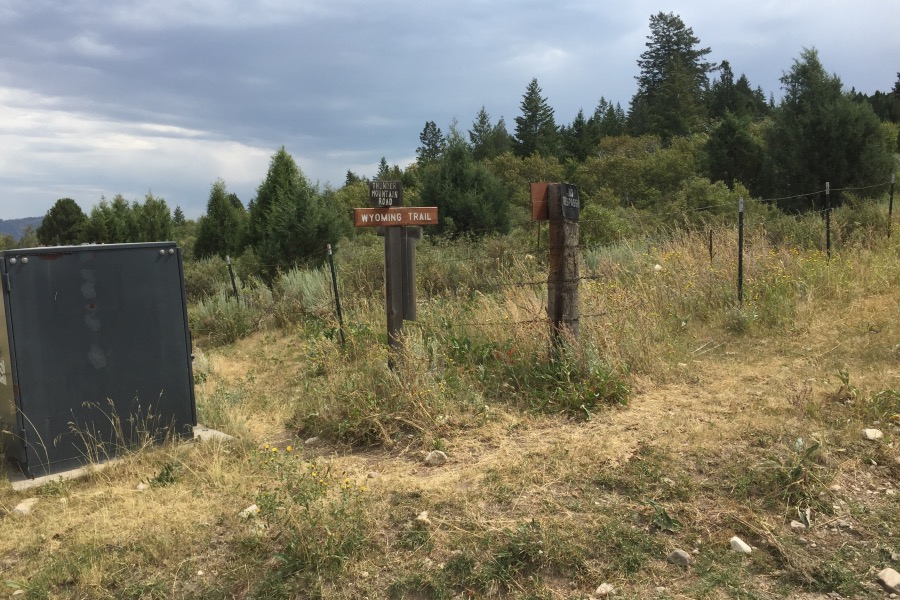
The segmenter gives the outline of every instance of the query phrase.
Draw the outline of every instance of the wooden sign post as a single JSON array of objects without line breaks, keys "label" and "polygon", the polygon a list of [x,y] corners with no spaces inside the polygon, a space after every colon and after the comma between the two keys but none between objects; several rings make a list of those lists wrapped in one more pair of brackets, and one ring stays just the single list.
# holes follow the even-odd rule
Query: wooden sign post
[{"label": "wooden sign post", "polygon": [[421,226],[438,224],[438,207],[402,207],[402,184],[398,181],[377,181],[370,183],[370,208],[354,208],[354,222],[356,227],[377,227],[385,239],[385,286],[388,342],[391,348],[399,348],[403,320],[416,320],[415,269],[415,242],[423,236]]},{"label": "wooden sign post", "polygon": [[550,268],[548,278],[548,316],[550,320],[550,332],[554,348],[559,348],[566,338],[577,341],[579,333],[579,275],[578,260],[580,201],[577,187],[566,183],[532,183],[531,187],[533,220],[549,220]]}]

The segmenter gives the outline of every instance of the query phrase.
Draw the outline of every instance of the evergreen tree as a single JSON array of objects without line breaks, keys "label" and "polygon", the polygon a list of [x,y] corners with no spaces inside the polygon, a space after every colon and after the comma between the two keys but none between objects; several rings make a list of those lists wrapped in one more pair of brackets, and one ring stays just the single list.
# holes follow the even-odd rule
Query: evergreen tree
[{"label": "evergreen tree", "polygon": [[325,256],[327,243],[336,243],[339,237],[347,231],[349,224],[346,218],[339,213],[340,205],[332,200],[327,193],[324,197],[304,176],[292,157],[282,148],[272,158],[267,176],[258,188],[256,200],[251,205],[249,224],[257,226],[254,248],[262,264],[263,276],[270,281],[280,272]]},{"label": "evergreen tree", "polygon": [[492,144],[493,128],[489,115],[486,111],[483,105],[478,113],[471,129],[468,130],[469,141],[472,149],[473,155],[476,160],[482,160],[492,157]]},{"label": "evergreen tree", "polygon": [[739,117],[727,111],[716,129],[712,132],[706,145],[706,152],[709,178],[713,181],[723,181],[733,190],[736,183],[741,183],[753,193],[759,193],[760,178],[765,158],[765,147],[761,138],[755,135],[751,129],[749,117]]},{"label": "evergreen tree", "polygon": [[258,188],[256,197],[251,203],[249,214],[247,238],[249,244],[257,248],[266,242],[270,230],[269,223],[271,218],[273,205],[287,195],[306,184],[305,180],[301,175],[297,166],[290,154],[282,146],[271,158],[269,168],[265,179]]},{"label": "evergreen tree", "polygon": [[110,203],[104,198],[92,208],[85,230],[85,239],[90,242],[97,243],[126,243],[139,241],[139,230],[135,210],[121,194],[117,194]]},{"label": "evergreen tree", "polygon": [[49,246],[68,245],[75,245],[83,242],[87,217],[80,207],[72,198],[61,198],[48,210],[36,232],[37,238],[41,245]]},{"label": "evergreen tree", "polygon": [[427,121],[419,137],[421,146],[417,148],[416,153],[419,164],[423,165],[436,160],[442,155],[446,141],[439,127],[437,127],[434,121]]},{"label": "evergreen tree", "polygon": [[206,209],[205,215],[200,218],[194,248],[194,255],[199,258],[217,255],[221,257],[238,255],[242,252],[245,233],[245,217],[243,208],[236,208],[231,201],[232,194],[228,194],[224,180],[219,179],[212,186]]},{"label": "evergreen tree", "polygon": [[705,112],[702,95],[708,86],[708,75],[713,69],[712,65],[703,59],[711,49],[698,47],[700,41],[678,15],[661,13],[650,17],[651,34],[646,45],[647,49],[639,59],[638,91],[632,99],[629,122],[633,133],[639,135],[648,133],[658,135],[666,141],[676,136],[689,134],[699,129],[703,123]]},{"label": "evergreen tree", "polygon": [[443,156],[437,161],[427,166],[422,174],[421,199],[423,205],[438,206],[439,224],[435,229],[439,232],[451,234],[469,233],[482,234],[493,232],[505,233],[509,230],[510,224],[508,192],[502,182],[490,172],[484,164],[475,160],[471,150],[461,136],[451,136]]},{"label": "evergreen tree", "polygon": [[173,239],[173,224],[171,214],[165,200],[147,193],[143,204],[134,203],[132,210],[137,236],[133,241],[149,242],[154,241],[167,241]]},{"label": "evergreen tree", "polygon": [[770,192],[779,196],[790,196],[822,189],[827,181],[832,188],[861,187],[882,183],[888,179],[893,167],[893,157],[879,120],[868,104],[854,102],[842,90],[842,84],[839,78],[826,72],[815,49],[805,49],[790,71],[781,78],[785,96],[774,114],[772,127],[768,130],[767,141],[768,153],[771,159],[769,165]]},{"label": "evergreen tree", "polygon": [[564,156],[582,162],[594,151],[599,140],[599,124],[585,118],[583,110],[579,109],[578,113],[570,126],[563,126],[560,131]]},{"label": "evergreen tree", "polygon": [[186,219],[182,209],[181,209],[180,205],[176,205],[175,209],[173,213],[173,226],[180,227],[184,225],[186,221]]},{"label": "evergreen tree", "polygon": [[376,180],[390,180],[390,168],[387,162],[385,156],[381,157],[381,158],[376,176]]},{"label": "evergreen tree", "polygon": [[546,98],[541,96],[542,91],[536,78],[533,78],[527,88],[520,105],[522,115],[514,119],[516,123],[514,145],[516,154],[521,157],[526,157],[538,153],[545,156],[553,156],[557,154],[558,148],[558,132],[554,119],[554,111],[549,105]]}]

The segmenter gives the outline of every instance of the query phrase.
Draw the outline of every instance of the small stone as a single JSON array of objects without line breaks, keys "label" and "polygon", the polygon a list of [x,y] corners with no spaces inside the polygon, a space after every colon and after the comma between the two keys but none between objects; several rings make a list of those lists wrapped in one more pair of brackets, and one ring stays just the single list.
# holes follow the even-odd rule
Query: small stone
[{"label": "small stone", "polygon": [[888,592],[900,592],[900,573],[890,568],[882,569],[880,573],[878,573],[878,581]]},{"label": "small stone", "polygon": [[891,553],[890,557],[892,561],[896,562],[900,562],[900,553],[892,552]]},{"label": "small stone", "polygon": [[809,540],[807,538],[803,537],[798,537],[797,540],[798,543],[805,546],[809,544]]},{"label": "small stone", "polygon": [[752,552],[752,548],[737,536],[733,536],[729,541],[732,551],[744,554],[749,554]]},{"label": "small stone", "polygon": [[688,566],[691,561],[691,556],[685,551],[681,549],[676,549],[670,553],[667,558],[668,562],[680,566]]},{"label": "small stone", "polygon": [[840,528],[848,529],[852,528],[852,527],[851,523],[847,520],[843,519],[839,519],[837,523]]},{"label": "small stone", "polygon": [[607,583],[603,583],[596,589],[595,593],[597,596],[606,597],[614,593],[614,588],[611,584]]},{"label": "small stone", "polygon": [[423,511],[417,515],[415,521],[423,525],[430,526],[432,523],[429,517],[428,510]]},{"label": "small stone", "polygon": [[369,573],[367,571],[363,571],[359,574],[362,579],[366,579],[369,577]]},{"label": "small stone", "polygon": [[433,450],[425,457],[424,462],[427,466],[431,466],[431,467],[444,465],[447,461],[448,457],[444,452],[437,450]]},{"label": "small stone", "polygon": [[886,568],[878,573],[877,578],[878,582],[889,592],[900,592],[900,573],[891,568]]},{"label": "small stone", "polygon": [[202,576],[204,575],[204,571],[200,570],[198,570],[197,573],[198,576]]},{"label": "small stone", "polygon": [[246,508],[239,513],[238,516],[245,519],[255,516],[260,513],[260,509],[257,504],[253,504]]},{"label": "small stone", "polygon": [[873,441],[877,441],[883,439],[883,432],[878,429],[868,428],[863,430],[863,435],[866,440]]},{"label": "small stone", "polygon": [[12,512],[13,515],[21,517],[29,516],[31,513],[34,507],[38,502],[38,498],[30,498],[23,501],[16,505]]},{"label": "small stone", "polygon": [[142,482],[137,485],[135,489],[139,492],[144,492],[149,489],[150,486],[147,484]]},{"label": "small stone", "polygon": [[653,268],[654,272],[661,272],[663,269],[663,267],[659,264],[655,264]]},{"label": "small stone", "polygon": [[373,471],[371,471],[367,473],[367,478],[370,479],[374,479],[380,477],[381,475],[380,473]]},{"label": "small stone", "polygon": [[805,531],[807,528],[807,526],[799,521],[793,520],[790,522],[790,526],[791,530],[796,531]]},{"label": "small stone", "polygon": [[659,586],[655,588],[655,592],[658,594],[662,594],[666,592],[666,587],[662,586]]},{"label": "small stone", "polygon": [[314,445],[319,442],[319,438],[317,437],[311,437],[307,439],[304,442],[305,445]]}]

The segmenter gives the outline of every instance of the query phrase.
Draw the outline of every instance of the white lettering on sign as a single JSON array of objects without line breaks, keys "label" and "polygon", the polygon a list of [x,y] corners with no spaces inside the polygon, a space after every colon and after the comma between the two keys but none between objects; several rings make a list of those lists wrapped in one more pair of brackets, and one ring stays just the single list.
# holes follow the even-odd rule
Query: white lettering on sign
[{"label": "white lettering on sign", "polygon": [[420,213],[414,212],[410,214],[410,220],[420,222],[429,222],[433,220],[431,214],[427,213]]},{"label": "white lettering on sign", "polygon": [[574,194],[574,190],[569,189],[568,194],[563,197],[563,205],[569,207],[578,208],[579,206],[578,198]]},{"label": "white lettering on sign", "polygon": [[363,223],[386,223],[390,222],[397,223],[402,222],[402,213],[377,213],[367,214],[363,213],[360,218]]},{"label": "white lettering on sign", "polygon": [[377,181],[375,182],[370,182],[370,201],[379,207],[390,207],[400,203],[402,188],[401,182],[397,181]]}]

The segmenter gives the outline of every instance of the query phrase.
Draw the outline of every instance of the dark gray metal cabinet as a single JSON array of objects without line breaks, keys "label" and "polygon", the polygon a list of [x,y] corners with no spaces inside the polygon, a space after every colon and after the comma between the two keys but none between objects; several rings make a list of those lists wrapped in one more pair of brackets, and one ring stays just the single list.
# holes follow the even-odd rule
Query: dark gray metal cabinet
[{"label": "dark gray metal cabinet", "polygon": [[0,275],[3,289],[0,312],[0,416],[5,453],[30,477],[54,473],[89,461],[106,459],[133,445],[190,435],[197,420],[191,366],[191,341],[188,327],[181,252],[173,242],[95,245],[10,250],[0,253]]}]

